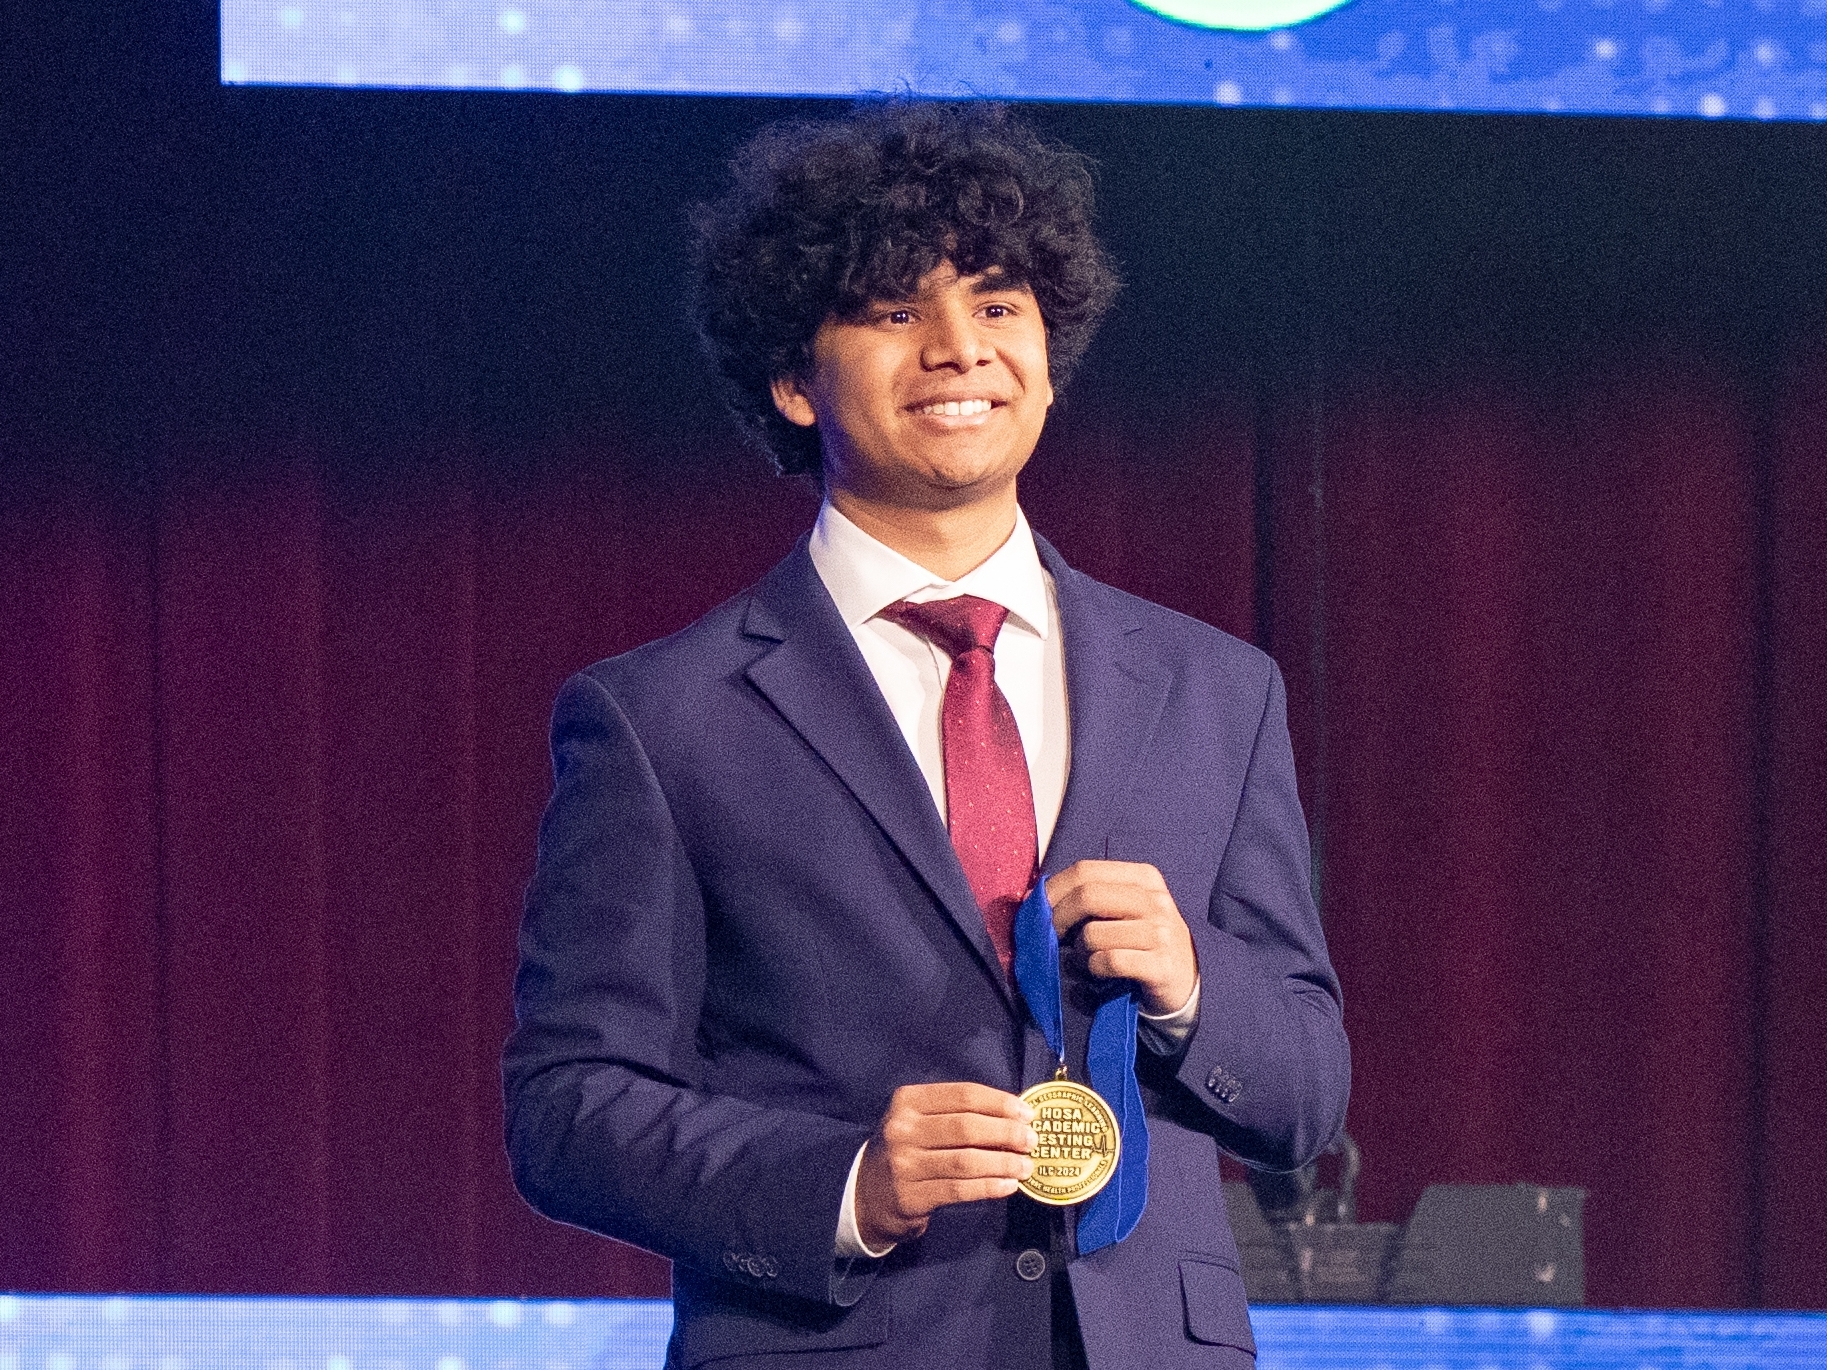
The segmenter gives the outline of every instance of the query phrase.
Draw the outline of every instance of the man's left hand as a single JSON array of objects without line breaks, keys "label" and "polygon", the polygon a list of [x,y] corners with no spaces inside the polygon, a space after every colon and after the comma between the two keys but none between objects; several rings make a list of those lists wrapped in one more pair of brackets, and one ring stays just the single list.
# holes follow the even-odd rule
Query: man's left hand
[{"label": "man's left hand", "polygon": [[1143,1012],[1158,1016],[1174,1013],[1186,1005],[1198,981],[1198,966],[1190,932],[1158,869],[1146,863],[1084,859],[1048,879],[1047,892],[1062,948],[1076,945],[1091,976],[1132,981]]}]

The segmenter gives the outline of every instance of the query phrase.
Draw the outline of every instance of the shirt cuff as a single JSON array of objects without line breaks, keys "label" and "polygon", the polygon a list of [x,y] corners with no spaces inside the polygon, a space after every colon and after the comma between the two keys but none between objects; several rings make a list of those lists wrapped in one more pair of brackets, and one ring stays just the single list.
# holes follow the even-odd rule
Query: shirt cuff
[{"label": "shirt cuff", "polygon": [[894,1242],[879,1250],[869,1248],[861,1237],[855,1210],[857,1178],[866,1144],[858,1150],[849,1170],[841,1202],[834,1246],[835,1258],[841,1260],[864,1258],[878,1259],[888,1255],[894,1248]]},{"label": "shirt cuff", "polygon": [[1193,991],[1184,1005],[1173,1013],[1162,1015],[1154,1015],[1138,1010],[1138,1036],[1146,1047],[1155,1054],[1165,1056],[1174,1054],[1186,1045],[1197,1025],[1200,999],[1200,982],[1196,979]]}]

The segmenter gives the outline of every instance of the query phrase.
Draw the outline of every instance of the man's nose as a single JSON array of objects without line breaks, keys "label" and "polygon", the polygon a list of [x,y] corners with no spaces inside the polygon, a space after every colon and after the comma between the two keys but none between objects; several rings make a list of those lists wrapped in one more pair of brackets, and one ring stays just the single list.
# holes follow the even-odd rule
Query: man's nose
[{"label": "man's nose", "polygon": [[971,310],[961,309],[942,309],[931,319],[927,337],[923,340],[921,362],[928,370],[951,368],[964,372],[987,358],[988,350]]}]

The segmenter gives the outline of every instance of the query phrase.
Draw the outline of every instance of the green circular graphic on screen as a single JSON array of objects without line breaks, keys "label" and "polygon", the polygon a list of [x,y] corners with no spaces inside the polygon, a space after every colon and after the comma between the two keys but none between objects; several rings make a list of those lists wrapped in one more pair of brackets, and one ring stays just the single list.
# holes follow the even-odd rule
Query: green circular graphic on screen
[{"label": "green circular graphic on screen", "polygon": [[1260,31],[1284,28],[1307,22],[1347,4],[1350,0],[1132,0],[1138,7],[1184,24],[1210,29]]}]

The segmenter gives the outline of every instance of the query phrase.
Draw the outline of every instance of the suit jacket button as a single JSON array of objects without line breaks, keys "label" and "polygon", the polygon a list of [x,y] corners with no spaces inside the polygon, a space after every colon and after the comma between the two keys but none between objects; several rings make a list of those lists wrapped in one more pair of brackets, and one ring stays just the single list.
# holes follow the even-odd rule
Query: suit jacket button
[{"label": "suit jacket button", "polygon": [[763,1272],[766,1278],[774,1278],[778,1277],[780,1269],[778,1262],[775,1258],[768,1257],[762,1260]]},{"label": "suit jacket button", "polygon": [[1047,1271],[1047,1259],[1039,1249],[1029,1248],[1021,1252],[1015,1262],[1015,1271],[1022,1280],[1029,1282],[1039,1280]]},{"label": "suit jacket button", "polygon": [[742,1260],[735,1252],[726,1250],[723,1254],[722,1261],[725,1268],[733,1273],[739,1270],[742,1265]]}]

